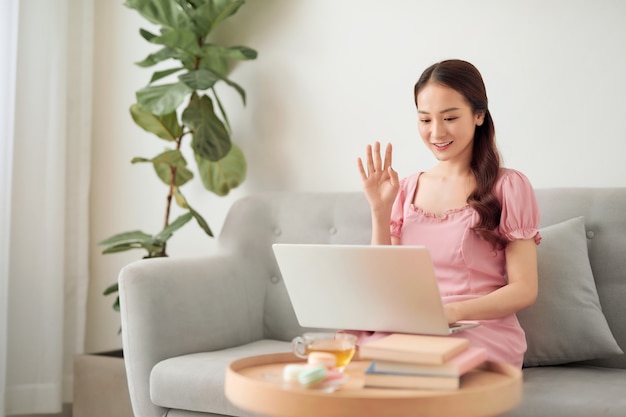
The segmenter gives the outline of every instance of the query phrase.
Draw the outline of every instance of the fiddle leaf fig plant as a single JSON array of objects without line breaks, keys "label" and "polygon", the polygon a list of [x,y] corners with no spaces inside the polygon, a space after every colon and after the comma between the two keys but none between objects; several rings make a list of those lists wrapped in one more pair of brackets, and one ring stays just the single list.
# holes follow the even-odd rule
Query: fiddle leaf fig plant
[{"label": "fiddle leaf fig plant", "polygon": [[[190,146],[195,162],[195,171],[200,178],[204,188],[222,197],[244,181],[246,174],[246,162],[243,152],[231,139],[231,129],[225,109],[215,88],[219,82],[233,88],[246,105],[246,95],[243,88],[228,78],[231,63],[235,60],[254,60],[258,52],[246,46],[223,46],[210,42],[210,35],[216,26],[236,13],[245,0],[126,0],[125,6],[136,11],[159,30],[140,29],[139,34],[148,42],[155,45],[158,49],[136,64],[144,68],[158,66],[159,70],[154,71],[147,85],[136,92],[136,102],[130,106],[130,115],[138,126],[167,143],[165,151],[154,156],[133,158],[131,164],[151,164],[158,178],[165,184],[167,196],[162,230],[154,234],[136,230],[119,233],[98,243],[105,247],[102,253],[107,254],[136,249],[146,250],[146,258],[166,256],[167,241],[179,229],[193,219],[209,237],[214,235],[207,222],[189,203],[180,188],[195,177],[193,169],[180,151],[185,142]],[[172,199],[185,213],[170,222]],[[104,290],[104,295],[117,293],[117,283]],[[119,298],[115,301],[114,309],[119,311]]]}]

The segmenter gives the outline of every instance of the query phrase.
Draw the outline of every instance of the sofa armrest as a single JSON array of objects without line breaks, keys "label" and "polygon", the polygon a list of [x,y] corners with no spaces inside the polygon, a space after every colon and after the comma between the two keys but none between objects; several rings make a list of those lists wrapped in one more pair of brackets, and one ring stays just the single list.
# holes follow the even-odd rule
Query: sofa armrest
[{"label": "sofa armrest", "polygon": [[232,254],[220,254],[201,258],[160,258],[137,261],[123,268],[119,277],[119,291],[121,310],[122,340],[131,399],[136,416],[142,417],[162,414],[156,406],[149,402],[149,376],[154,365],[167,358],[197,352],[212,351],[240,345],[262,338],[263,330],[263,288],[256,288],[252,268],[243,260]]}]

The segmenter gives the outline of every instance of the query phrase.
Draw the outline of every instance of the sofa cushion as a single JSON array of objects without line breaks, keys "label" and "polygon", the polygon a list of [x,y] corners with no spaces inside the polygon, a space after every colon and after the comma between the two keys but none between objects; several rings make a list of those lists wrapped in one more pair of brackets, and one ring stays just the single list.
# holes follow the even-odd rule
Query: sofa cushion
[{"label": "sofa cushion", "polygon": [[543,239],[538,247],[539,294],[535,304],[531,307],[518,313],[519,320],[526,333],[528,348],[524,358],[524,366],[554,365],[605,357],[622,353],[611,332],[601,308],[588,256],[585,227],[583,217],[577,217],[557,224],[545,227],[540,230]]},{"label": "sofa cushion", "polygon": [[167,359],[155,365],[150,375],[150,397],[153,403],[162,407],[235,416],[248,416],[252,415],[233,406],[224,396],[225,371],[229,363],[237,359],[255,355],[291,351],[291,343],[287,342],[271,340],[262,340],[245,345],[223,350],[184,355]]},{"label": "sofa cushion", "polygon": [[626,369],[615,369],[572,364],[568,365],[539,367],[524,369],[524,378],[522,404],[502,417],[510,417],[543,416],[558,417],[589,417],[594,416],[617,417],[623,417],[626,406]]}]

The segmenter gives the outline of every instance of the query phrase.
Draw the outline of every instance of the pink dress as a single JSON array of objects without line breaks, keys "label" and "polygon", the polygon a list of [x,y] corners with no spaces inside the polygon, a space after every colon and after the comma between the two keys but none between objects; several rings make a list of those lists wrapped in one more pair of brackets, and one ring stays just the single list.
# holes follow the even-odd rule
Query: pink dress
[{"label": "pink dress", "polygon": [[[422,245],[429,248],[434,265],[442,298],[444,303],[475,298],[485,295],[507,284],[505,255],[503,250],[494,250],[489,243],[477,236],[470,228],[477,223],[478,213],[469,206],[450,210],[440,216],[426,212],[414,206],[413,202],[420,173],[401,179],[399,192],[393,207],[391,219],[391,234],[399,239],[403,245]],[[502,168],[493,191],[503,207],[498,232],[510,240],[534,238],[537,245],[541,239],[538,232],[539,212],[533,188],[527,178],[518,171]],[[505,362],[521,367],[526,349],[525,335],[515,315],[499,319],[481,321],[481,326],[464,331],[454,337],[467,337],[472,345],[486,347],[490,360]]]}]

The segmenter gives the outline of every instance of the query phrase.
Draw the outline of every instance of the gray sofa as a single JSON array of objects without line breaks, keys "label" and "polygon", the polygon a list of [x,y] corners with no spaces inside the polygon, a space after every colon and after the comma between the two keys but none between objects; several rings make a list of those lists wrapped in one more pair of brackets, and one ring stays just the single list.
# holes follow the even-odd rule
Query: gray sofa
[{"label": "gray sofa", "polygon": [[[356,193],[270,193],[243,198],[233,205],[224,224],[216,253],[200,258],[173,258],[142,260],[126,266],[119,276],[123,345],[130,395],[136,417],[249,416],[226,401],[223,388],[225,368],[230,361],[243,356],[290,350],[289,340],[304,330],[297,323],[271,249],[273,242],[367,244],[370,238],[370,219],[368,206],[363,194]],[[621,354],[626,344],[626,188],[562,188],[537,190],[542,216],[542,242],[539,248],[540,295],[535,306],[518,314],[529,343],[524,370],[524,397],[521,405],[506,416],[513,417],[555,417],[626,416],[626,355]]]}]

